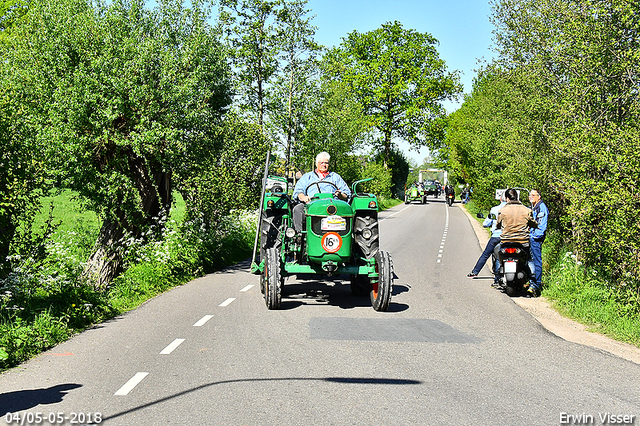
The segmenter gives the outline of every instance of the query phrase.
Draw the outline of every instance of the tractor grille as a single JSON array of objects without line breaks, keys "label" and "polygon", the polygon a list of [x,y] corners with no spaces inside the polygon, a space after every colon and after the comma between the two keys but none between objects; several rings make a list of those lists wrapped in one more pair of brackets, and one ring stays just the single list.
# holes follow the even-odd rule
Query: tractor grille
[{"label": "tractor grille", "polygon": [[323,235],[328,232],[335,232],[342,236],[349,234],[351,230],[351,217],[346,217],[346,230],[331,231],[323,230],[321,228],[321,224],[323,217],[319,217],[313,216],[311,219],[311,229],[313,233],[319,236]]}]

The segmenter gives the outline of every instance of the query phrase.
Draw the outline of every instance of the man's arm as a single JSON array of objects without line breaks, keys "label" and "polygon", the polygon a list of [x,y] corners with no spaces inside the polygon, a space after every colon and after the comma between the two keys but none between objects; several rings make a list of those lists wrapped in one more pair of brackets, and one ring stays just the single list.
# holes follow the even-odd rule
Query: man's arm
[{"label": "man's arm", "polygon": [[[303,192],[310,183],[310,177],[309,173],[305,173],[297,182],[294,189],[292,196],[293,199],[305,202],[309,199]],[[306,200],[301,200],[300,197],[301,193]]]},{"label": "man's arm", "polygon": [[339,191],[345,195],[345,199],[349,197],[351,195],[351,191],[346,183],[341,177],[340,175],[334,172],[333,171],[330,177],[332,182],[337,186]]}]

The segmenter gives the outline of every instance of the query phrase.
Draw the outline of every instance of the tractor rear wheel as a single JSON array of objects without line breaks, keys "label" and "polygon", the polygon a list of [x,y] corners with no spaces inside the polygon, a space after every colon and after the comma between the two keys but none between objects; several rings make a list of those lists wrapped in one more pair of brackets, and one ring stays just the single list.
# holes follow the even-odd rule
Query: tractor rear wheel
[{"label": "tractor rear wheel", "polygon": [[281,305],[282,290],[282,286],[284,282],[284,278],[282,274],[282,267],[279,250],[275,248],[270,248],[266,250],[266,254],[262,278],[262,281],[264,289],[264,296],[266,305],[269,310],[279,309]]},{"label": "tractor rear wheel", "polygon": [[390,255],[387,252],[381,251],[375,255],[376,263],[376,271],[378,274],[378,282],[372,282],[370,294],[370,297],[373,308],[377,311],[387,311],[390,303],[393,284],[393,267]]}]

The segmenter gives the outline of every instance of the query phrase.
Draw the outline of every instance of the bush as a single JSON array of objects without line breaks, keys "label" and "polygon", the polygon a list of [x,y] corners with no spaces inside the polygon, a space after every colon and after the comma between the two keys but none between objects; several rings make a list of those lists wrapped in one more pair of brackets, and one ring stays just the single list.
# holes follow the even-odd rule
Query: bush
[{"label": "bush", "polygon": [[138,306],[146,300],[205,273],[214,271],[248,258],[251,253],[257,217],[255,213],[235,210],[231,216],[221,218],[215,223],[206,222],[201,218],[179,223],[172,219],[161,219],[159,228],[164,229],[159,236],[154,228],[150,228],[138,239],[128,238],[125,245],[126,271],[115,279],[110,287],[100,293],[82,279],[83,261],[88,254],[87,250],[78,248],[88,246],[87,241],[95,238],[95,229],[87,229],[79,233],[70,231],[42,234],[38,239],[31,235],[30,241],[40,241],[43,248],[31,252],[42,253],[41,257],[15,255],[11,259],[11,273],[0,281],[0,371],[17,365],[67,339],[81,330]]}]

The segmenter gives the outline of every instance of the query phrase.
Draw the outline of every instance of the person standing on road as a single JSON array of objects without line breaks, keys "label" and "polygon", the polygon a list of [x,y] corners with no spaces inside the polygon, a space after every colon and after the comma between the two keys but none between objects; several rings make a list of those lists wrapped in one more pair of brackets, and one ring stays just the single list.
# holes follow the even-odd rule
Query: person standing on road
[{"label": "person standing on road", "polygon": [[[486,262],[492,254],[497,246],[500,242],[500,238],[503,230],[497,228],[497,217],[500,211],[507,203],[504,193],[500,197],[500,204],[491,208],[489,217],[484,220],[483,227],[490,227],[492,234],[483,252],[471,272],[466,276],[470,278],[475,278],[479,274]],[[499,285],[499,276],[498,271],[499,269],[496,258],[496,264],[494,264],[494,285]]]},{"label": "person standing on road", "polygon": [[[293,200],[301,202],[293,208],[293,222],[295,231],[299,234],[302,230],[303,224],[304,206],[311,198],[316,193],[325,191],[329,192],[334,192],[336,197],[346,201],[351,194],[349,187],[339,174],[334,172],[329,172],[330,153],[322,152],[316,156],[316,169],[303,175],[296,184],[292,196]],[[334,186],[329,184],[320,184],[312,186],[309,190],[309,194],[304,193],[307,187],[313,182],[326,182],[333,183],[338,189],[336,191]]]},{"label": "person standing on road", "polygon": [[538,296],[542,289],[542,285],[541,281],[542,277],[542,245],[545,239],[548,221],[549,211],[541,196],[540,192],[536,189],[532,189],[529,194],[529,200],[532,206],[532,213],[534,218],[538,224],[537,228],[532,228],[530,232],[530,248],[535,270],[535,281],[530,284],[528,292],[534,296]]}]

